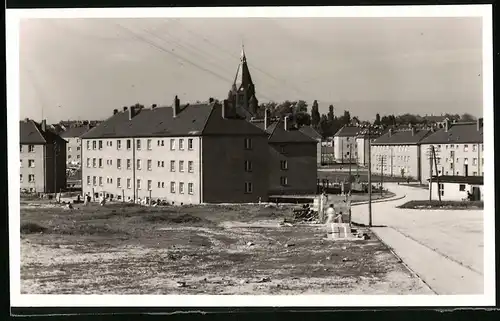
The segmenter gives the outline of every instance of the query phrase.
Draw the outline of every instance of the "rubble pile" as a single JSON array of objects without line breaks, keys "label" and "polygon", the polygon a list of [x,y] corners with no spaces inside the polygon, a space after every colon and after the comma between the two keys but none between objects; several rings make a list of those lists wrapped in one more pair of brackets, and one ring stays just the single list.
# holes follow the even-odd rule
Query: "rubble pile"
[{"label": "rubble pile", "polygon": [[301,209],[297,209],[293,210],[293,215],[294,221],[300,221],[307,222],[318,221],[319,219],[319,215],[317,211],[314,211],[310,208],[303,208]]}]

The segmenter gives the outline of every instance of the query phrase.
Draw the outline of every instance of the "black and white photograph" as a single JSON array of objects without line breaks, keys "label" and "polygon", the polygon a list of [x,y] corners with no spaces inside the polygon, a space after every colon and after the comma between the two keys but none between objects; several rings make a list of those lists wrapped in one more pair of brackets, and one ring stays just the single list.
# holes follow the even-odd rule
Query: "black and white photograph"
[{"label": "black and white photograph", "polygon": [[220,306],[402,306],[482,306],[495,304],[492,22],[490,5],[459,6],[329,7],[98,9],[7,10],[9,204],[11,301],[14,306],[101,305],[197,305]]}]

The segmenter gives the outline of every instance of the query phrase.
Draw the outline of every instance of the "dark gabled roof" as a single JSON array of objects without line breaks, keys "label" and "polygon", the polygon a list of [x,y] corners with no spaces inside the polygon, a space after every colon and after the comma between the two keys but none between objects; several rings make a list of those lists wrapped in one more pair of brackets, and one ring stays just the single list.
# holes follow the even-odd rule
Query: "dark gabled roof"
[{"label": "dark gabled roof", "polygon": [[395,131],[392,132],[392,135],[389,131],[372,142],[372,145],[406,145],[419,144],[423,138],[427,137],[431,132],[430,130],[422,129],[415,129],[415,134],[413,135],[411,129]]},{"label": "dark gabled roof", "polygon": [[[482,176],[454,176],[444,175],[442,176],[433,176],[432,180],[435,182],[439,181],[441,183],[459,183],[463,184],[480,185],[484,185],[484,177]],[[427,179],[428,182],[431,179]]]},{"label": "dark gabled roof", "polygon": [[210,135],[236,135],[240,134],[251,135],[264,135],[265,133],[241,118],[222,118],[222,106],[217,103],[202,103],[191,105],[183,105],[175,118],[173,116],[173,111],[172,107],[159,107],[152,109],[142,109],[129,121],[129,111],[119,112],[81,136],[82,139],[97,138],[143,137],[193,136]]},{"label": "dark gabled roof", "polygon": [[345,137],[349,136],[349,137],[358,135],[358,133],[362,131],[362,127],[352,126],[344,126],[336,132],[334,136],[341,137]]},{"label": "dark gabled roof", "polygon": [[477,129],[477,122],[458,123],[450,123],[449,128],[447,132],[444,128],[437,131],[422,140],[421,144],[436,144],[459,143],[483,143],[483,127],[481,126],[479,132]]},{"label": "dark gabled roof", "polygon": [[291,128],[288,130],[284,129],[284,120],[279,120],[269,126],[267,131],[269,134],[269,143],[311,143],[318,144],[317,140],[310,137],[303,133],[299,130],[295,128]]},{"label": "dark gabled roof", "polygon": [[48,125],[45,131],[42,130],[42,125],[30,119],[26,119],[28,120],[20,121],[20,144],[46,144],[51,143],[55,141],[63,143],[66,143],[66,141],[60,137],[60,136],[49,130]]},{"label": "dark gabled roof", "polygon": [[61,133],[60,134],[61,137],[68,138],[79,137],[81,136],[89,130],[89,127],[87,126],[79,126],[77,127],[71,127]]},{"label": "dark gabled roof", "polygon": [[314,139],[322,139],[322,135],[316,130],[311,126],[301,126],[299,130],[304,134]]}]

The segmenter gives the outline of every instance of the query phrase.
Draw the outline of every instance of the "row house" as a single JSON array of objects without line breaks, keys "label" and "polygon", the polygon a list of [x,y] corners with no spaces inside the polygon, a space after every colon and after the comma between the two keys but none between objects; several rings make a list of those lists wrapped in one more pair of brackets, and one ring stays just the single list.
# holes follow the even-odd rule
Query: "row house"
[{"label": "row house", "polygon": [[345,125],[335,133],[334,138],[333,144],[334,150],[334,158],[337,163],[353,163],[357,162],[358,158],[358,154],[357,145],[356,139],[362,130],[362,127]]},{"label": "row house", "polygon": [[84,134],[90,129],[90,125],[82,125],[78,126],[74,126],[69,128],[61,133],[60,136],[66,140],[67,144],[66,149],[67,147],[66,155],[67,153],[67,158],[66,162],[71,165],[75,165],[80,166],[81,164],[81,139],[80,137]]},{"label": "row house", "polygon": [[20,120],[20,190],[32,193],[54,193],[66,188],[66,141],[49,129],[44,119],[40,124],[30,119]]},{"label": "row house", "polygon": [[180,106],[177,96],[172,107],[128,108],[124,107],[123,111],[114,110],[113,116],[82,135],[82,193],[97,196],[106,196],[116,200],[131,200],[149,198],[160,199],[179,204],[219,203],[224,202],[254,202],[267,199],[268,188],[267,149],[267,134],[240,117],[226,100],[223,105],[215,102]]},{"label": "row house", "polygon": [[391,128],[385,134],[374,140],[371,144],[371,166],[372,174],[395,177],[402,177],[419,180],[422,183],[424,179],[421,172],[421,150],[420,145],[422,140],[431,134],[431,130],[425,129],[420,129],[410,126],[410,128],[395,130]]},{"label": "row house", "polygon": [[[426,180],[431,176],[437,176],[441,175],[446,176],[484,176],[484,157],[483,153],[484,149],[483,140],[483,119],[481,118],[474,122],[458,122],[452,123],[448,120],[445,121],[443,128],[436,131],[421,141],[421,154],[423,158],[421,162],[421,171],[423,179]],[[432,155],[431,148],[434,148],[434,155]]]}]

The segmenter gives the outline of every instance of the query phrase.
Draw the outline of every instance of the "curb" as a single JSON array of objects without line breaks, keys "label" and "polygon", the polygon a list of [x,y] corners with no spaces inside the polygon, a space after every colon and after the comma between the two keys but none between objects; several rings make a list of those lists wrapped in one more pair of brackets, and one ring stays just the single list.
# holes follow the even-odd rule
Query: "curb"
[{"label": "curb", "polygon": [[[406,197],[406,193],[405,195],[399,196],[395,196],[391,198],[382,199],[374,200],[371,203],[380,203],[394,201],[402,199]],[[351,206],[364,205],[369,203],[368,201],[363,201],[361,202],[351,203]]]}]

